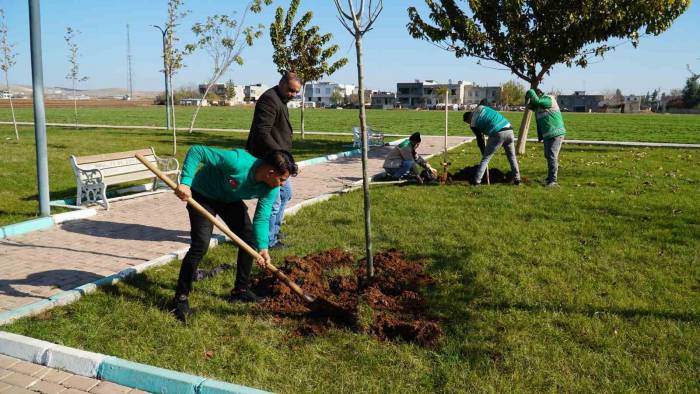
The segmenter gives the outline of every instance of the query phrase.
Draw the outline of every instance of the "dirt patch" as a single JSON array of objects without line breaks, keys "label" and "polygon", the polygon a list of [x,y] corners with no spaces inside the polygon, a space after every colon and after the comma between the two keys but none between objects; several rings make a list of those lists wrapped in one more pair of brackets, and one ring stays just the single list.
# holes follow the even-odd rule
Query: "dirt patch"
[{"label": "dirt patch", "polygon": [[[477,170],[478,166],[473,166],[469,167],[465,167],[454,174],[450,174],[450,178],[454,181],[462,181],[473,182],[476,175]],[[511,172],[505,173],[500,170],[496,168],[489,168],[489,175],[490,183],[512,183],[514,179]],[[487,183],[486,180],[486,174],[483,175],[481,182],[482,185]]]},{"label": "dirt patch", "polygon": [[442,334],[440,323],[428,314],[428,306],[421,294],[421,290],[434,284],[434,280],[424,272],[422,264],[404,258],[402,254],[392,250],[374,255],[375,279],[369,283],[365,279],[365,260],[358,261],[347,251],[334,249],[301,258],[294,256],[286,258],[280,269],[307,293],[315,297],[323,297],[350,312],[351,319],[340,319],[310,311],[300,299],[286,286],[278,281],[270,274],[254,280],[253,289],[256,293],[267,297],[267,301],[257,308],[285,317],[293,317],[300,321],[295,333],[302,336],[321,335],[332,327],[345,327],[374,336],[381,340],[396,339],[419,344],[428,347],[435,346]]}]

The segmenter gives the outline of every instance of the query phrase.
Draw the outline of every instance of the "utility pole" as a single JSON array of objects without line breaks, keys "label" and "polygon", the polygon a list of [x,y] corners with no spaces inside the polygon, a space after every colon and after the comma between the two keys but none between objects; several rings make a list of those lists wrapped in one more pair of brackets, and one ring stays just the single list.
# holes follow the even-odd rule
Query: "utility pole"
[{"label": "utility pole", "polygon": [[30,45],[32,76],[33,103],[36,147],[37,179],[40,213],[44,217],[50,216],[50,209],[49,186],[47,145],[44,100],[43,71],[41,39],[40,6],[40,0],[29,0]]},{"label": "utility pole", "polygon": [[151,25],[158,29],[162,34],[163,56],[164,69],[165,87],[165,95],[166,117],[166,127],[169,131],[171,127],[170,104],[171,100],[170,101],[169,74],[169,70],[166,52],[166,38],[169,27],[167,27],[164,29],[156,25]]},{"label": "utility pole", "polygon": [[127,35],[127,100],[133,99],[133,82],[132,65],[132,61],[130,39],[130,28],[129,24],[126,25]]}]

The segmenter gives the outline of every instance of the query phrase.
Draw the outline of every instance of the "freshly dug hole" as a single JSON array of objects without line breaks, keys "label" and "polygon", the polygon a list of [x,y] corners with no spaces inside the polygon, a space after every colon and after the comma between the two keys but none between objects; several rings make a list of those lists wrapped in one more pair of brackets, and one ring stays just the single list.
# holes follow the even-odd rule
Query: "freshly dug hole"
[{"label": "freshly dug hole", "polygon": [[[512,183],[514,179],[511,172],[505,173],[500,170],[496,168],[489,168],[489,175],[490,183]],[[466,167],[460,170],[456,173],[451,175],[451,179],[454,181],[464,181],[473,182],[474,178],[475,178],[478,166],[473,166],[469,167]],[[486,184],[486,174],[484,174],[481,181],[482,186]]]},{"label": "freshly dug hole", "polygon": [[404,259],[401,253],[393,250],[376,254],[374,258],[375,278],[370,284],[365,281],[365,260],[356,261],[350,253],[337,248],[301,258],[295,256],[287,257],[280,269],[301,287],[306,293],[316,297],[322,296],[351,313],[351,319],[340,319],[310,311],[303,302],[286,286],[268,274],[254,281],[253,289],[257,294],[267,297],[267,301],[258,307],[262,310],[284,316],[302,318],[296,335],[322,335],[329,327],[345,327],[374,336],[381,340],[396,339],[417,343],[423,346],[435,346],[443,332],[438,321],[430,317],[427,304],[420,294],[421,289],[433,284],[434,280],[424,272],[421,263]]}]

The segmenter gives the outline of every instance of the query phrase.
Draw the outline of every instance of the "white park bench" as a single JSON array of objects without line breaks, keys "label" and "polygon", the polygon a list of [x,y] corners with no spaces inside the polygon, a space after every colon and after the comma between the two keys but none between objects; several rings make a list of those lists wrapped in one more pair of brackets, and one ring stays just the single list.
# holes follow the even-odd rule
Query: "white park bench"
[{"label": "white park bench", "polygon": [[151,188],[153,192],[161,184],[152,172],[135,157],[138,152],[151,162],[157,165],[160,170],[177,179],[179,172],[179,163],[174,157],[161,158],[156,155],[153,148],[138,150],[87,156],[70,156],[71,163],[76,177],[77,188],[76,205],[87,204],[101,204],[105,209],[109,209],[109,203],[106,193],[107,186],[144,180],[152,180]]},{"label": "white park bench", "polygon": [[[384,146],[384,133],[378,130],[373,130],[371,127],[367,127],[368,141],[368,147],[377,146]],[[353,147],[358,148],[362,146],[362,140],[361,131],[360,127],[353,127]]]}]

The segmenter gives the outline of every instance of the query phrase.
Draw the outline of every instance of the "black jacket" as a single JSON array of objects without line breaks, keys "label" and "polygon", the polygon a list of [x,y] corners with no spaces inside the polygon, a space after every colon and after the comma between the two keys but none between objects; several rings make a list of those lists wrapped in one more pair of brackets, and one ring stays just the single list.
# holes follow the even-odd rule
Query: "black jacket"
[{"label": "black jacket", "polygon": [[264,94],[260,96],[256,103],[253,120],[246,145],[246,149],[254,156],[258,158],[263,158],[268,151],[281,149],[291,151],[292,146],[292,128],[289,118],[288,108],[282,101],[278,91],[278,87],[274,87],[267,90]]}]

